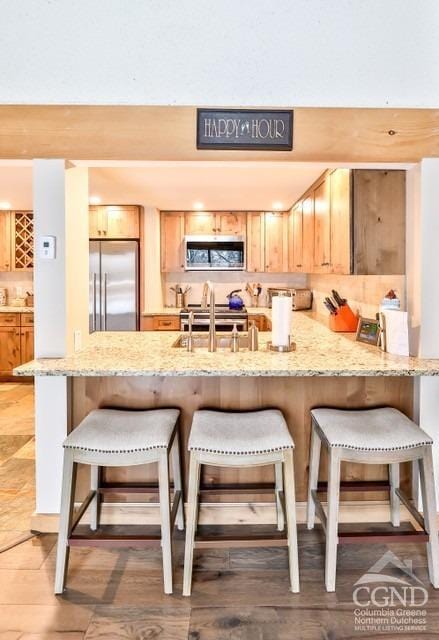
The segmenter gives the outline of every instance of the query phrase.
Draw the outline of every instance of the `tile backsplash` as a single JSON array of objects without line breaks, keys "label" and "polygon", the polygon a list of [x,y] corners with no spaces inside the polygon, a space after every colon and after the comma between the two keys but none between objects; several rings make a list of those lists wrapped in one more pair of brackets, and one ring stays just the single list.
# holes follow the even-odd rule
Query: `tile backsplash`
[{"label": "tile backsplash", "polygon": [[342,297],[346,298],[353,311],[358,313],[364,317],[374,317],[379,308],[381,300],[390,289],[394,289],[401,301],[401,309],[406,310],[406,277],[402,275],[394,276],[387,275],[373,276],[320,274],[322,275],[308,275],[308,286],[313,290],[313,309],[321,314],[329,315],[323,303],[324,298],[331,295],[331,290],[335,288]]},{"label": "tile backsplash", "polygon": [[194,304],[200,303],[202,295],[203,284],[209,278],[215,286],[216,304],[227,304],[226,295],[235,289],[242,289],[241,294],[247,306],[251,306],[251,300],[249,295],[245,290],[246,283],[259,283],[262,287],[262,292],[258,302],[260,307],[266,306],[266,293],[268,287],[277,286],[288,286],[300,288],[306,287],[307,278],[306,274],[281,274],[259,273],[227,272],[214,272],[206,274],[206,272],[187,272],[183,273],[168,273],[164,279],[164,302],[166,306],[175,306],[175,293],[169,289],[178,283],[183,289],[187,286],[191,287],[187,303]]},{"label": "tile backsplash", "polygon": [[8,301],[16,297],[18,291],[18,293],[25,297],[27,292],[33,292],[33,272],[17,272],[0,272],[0,288],[6,288],[8,293]]}]

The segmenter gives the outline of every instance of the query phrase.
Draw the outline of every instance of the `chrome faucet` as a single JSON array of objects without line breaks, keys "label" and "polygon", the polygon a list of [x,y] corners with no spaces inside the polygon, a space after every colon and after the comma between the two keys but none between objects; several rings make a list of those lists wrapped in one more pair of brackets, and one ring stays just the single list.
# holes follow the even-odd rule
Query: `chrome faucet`
[{"label": "chrome faucet", "polygon": [[217,347],[216,340],[215,315],[215,298],[214,287],[210,281],[206,281],[203,286],[203,290],[201,304],[201,308],[206,309],[207,307],[207,298],[209,293],[209,307],[210,311],[209,318],[209,329],[208,352],[215,352]]},{"label": "chrome faucet", "polygon": [[193,338],[193,328],[194,312],[190,310],[188,317],[188,331],[187,346],[187,350],[188,352],[192,352],[194,351]]}]

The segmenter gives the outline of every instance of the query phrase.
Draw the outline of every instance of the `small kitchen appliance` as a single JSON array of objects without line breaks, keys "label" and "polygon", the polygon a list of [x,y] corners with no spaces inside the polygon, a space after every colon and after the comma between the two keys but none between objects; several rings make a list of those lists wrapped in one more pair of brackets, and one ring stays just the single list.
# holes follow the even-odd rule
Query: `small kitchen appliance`
[{"label": "small kitchen appliance", "polygon": [[239,293],[243,290],[239,289],[238,290],[234,290],[231,292],[226,296],[229,301],[229,309],[232,310],[240,311],[242,310],[244,306],[244,302],[242,298],[239,294]]},{"label": "small kitchen appliance", "polygon": [[292,302],[292,307],[293,311],[312,309],[312,291],[308,289],[302,289],[287,287],[281,288],[269,287],[267,290],[267,303],[269,308],[272,308],[272,301],[273,297],[282,295],[291,296]]}]

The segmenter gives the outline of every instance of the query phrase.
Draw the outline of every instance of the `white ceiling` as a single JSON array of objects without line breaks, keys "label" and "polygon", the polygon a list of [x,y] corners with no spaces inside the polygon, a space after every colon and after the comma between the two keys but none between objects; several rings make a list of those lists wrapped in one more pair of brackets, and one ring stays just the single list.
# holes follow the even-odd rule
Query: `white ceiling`
[{"label": "white ceiling", "polygon": [[[119,162],[98,162],[76,162],[89,167],[90,196],[100,196],[102,204],[140,204],[166,210],[193,210],[195,202],[201,202],[205,210],[271,210],[275,202],[282,203],[287,210],[315,179],[323,172],[327,165],[314,163],[260,162]],[[9,202],[12,209],[32,209],[32,169],[30,161],[0,161],[0,202]]]}]

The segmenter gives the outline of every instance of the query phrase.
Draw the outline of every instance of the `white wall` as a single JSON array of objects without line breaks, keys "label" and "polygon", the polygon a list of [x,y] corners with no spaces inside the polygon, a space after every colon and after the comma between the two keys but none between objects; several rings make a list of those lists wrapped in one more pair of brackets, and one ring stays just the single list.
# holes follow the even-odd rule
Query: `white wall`
[{"label": "white wall", "polygon": [[439,3],[435,0],[282,0],[218,0],[214,3],[195,0],[89,0],[80,4],[66,0],[0,0],[2,35],[0,42],[0,103],[171,104],[337,106],[439,106],[439,87],[437,65],[439,46],[436,27],[439,22]]}]

